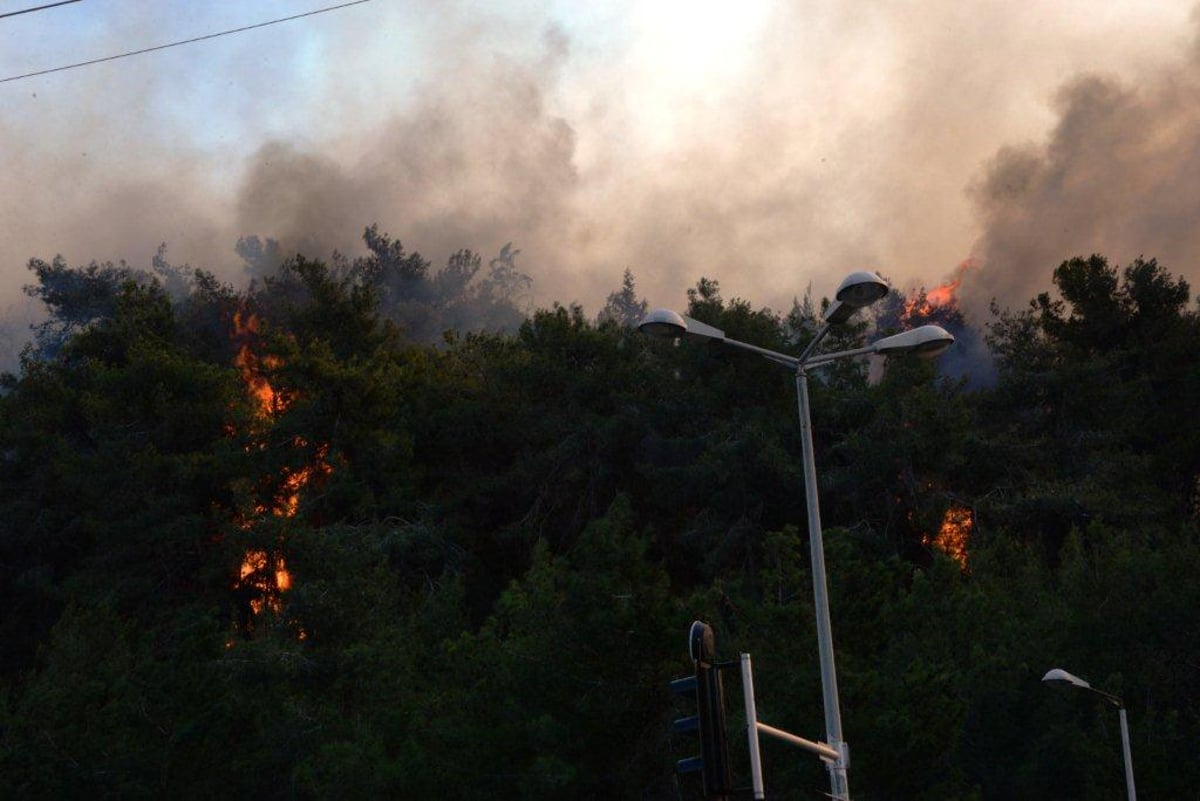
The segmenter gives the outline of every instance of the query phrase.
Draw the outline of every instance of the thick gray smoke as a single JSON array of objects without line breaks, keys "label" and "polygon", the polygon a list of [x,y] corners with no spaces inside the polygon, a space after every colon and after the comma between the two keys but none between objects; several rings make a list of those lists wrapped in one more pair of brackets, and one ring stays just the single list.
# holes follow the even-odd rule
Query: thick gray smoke
[{"label": "thick gray smoke", "polygon": [[1187,277],[1194,287],[1200,274],[1200,45],[1187,60],[1138,84],[1100,75],[1082,75],[1063,85],[1056,97],[1057,122],[1046,143],[999,150],[972,191],[983,232],[976,251],[983,267],[963,283],[962,298],[977,320],[994,296],[1002,306],[1019,307],[1039,292],[1050,288],[1051,271],[1066,259],[1097,253],[1122,266],[1140,255],[1157,258],[1171,272]]},{"label": "thick gray smoke", "polygon": [[[238,231],[280,240],[283,250],[325,259],[333,249],[352,254],[362,251],[362,229],[375,222],[438,265],[460,247],[482,250],[491,255],[516,237],[522,251],[556,255],[569,245],[570,196],[576,184],[574,132],[565,120],[547,111],[545,97],[567,55],[567,42],[560,32],[551,28],[544,38],[544,52],[534,63],[521,63],[484,53],[487,65],[467,57],[420,88],[406,111],[352,141],[353,156],[331,143],[328,153],[319,148],[302,149],[286,141],[267,142],[253,156],[237,202]],[[543,272],[555,265],[541,264]]]},{"label": "thick gray smoke", "polygon": [[[144,270],[163,241],[170,262],[207,269],[232,282],[246,279],[234,247],[239,237],[257,235],[314,258],[362,254],[361,231],[372,222],[438,266],[461,247],[492,257],[509,241],[522,252],[516,267],[532,276],[535,303],[580,301],[594,315],[629,268],[652,305],[679,305],[700,276],[719,279],[727,294],[783,310],[810,285],[820,297],[851,269],[877,269],[903,287],[937,284],[970,255],[983,264],[962,287],[977,309],[994,295],[1011,305],[1048,286],[1050,271],[1062,258],[1098,250],[1121,263],[1143,252],[1186,274],[1195,234],[1186,225],[1196,204],[1196,58],[1179,65],[1184,14],[1176,4],[1114,6],[1101,13],[1084,0],[1014,6],[1009,0],[880,2],[746,0],[738,4],[619,0],[596,4],[546,0],[511,5],[394,0],[0,87],[0,309],[19,301],[28,259],[62,254],[70,264],[123,259]],[[127,15],[89,2],[10,19],[0,29],[0,67],[9,75],[309,10],[298,0],[208,5],[164,0]],[[1065,77],[1098,71],[1114,76],[1070,81],[1051,110],[1045,101]],[[1001,150],[1002,143],[1044,142]]]}]

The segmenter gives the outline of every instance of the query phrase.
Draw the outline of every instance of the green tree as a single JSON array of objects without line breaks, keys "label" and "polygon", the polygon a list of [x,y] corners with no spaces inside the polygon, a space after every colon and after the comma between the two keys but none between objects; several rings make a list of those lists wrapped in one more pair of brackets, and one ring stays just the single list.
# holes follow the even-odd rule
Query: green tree
[{"label": "green tree", "polygon": [[1170,525],[1188,515],[1198,470],[1194,430],[1172,423],[1196,414],[1200,395],[1196,372],[1184,367],[1200,338],[1200,321],[1187,307],[1187,282],[1172,277],[1154,261],[1138,260],[1120,272],[1100,256],[1064,262],[1053,274],[1062,299],[1041,293],[1023,313],[1001,312],[989,335],[1003,379],[992,402],[991,417],[1008,422],[996,438],[1014,485],[1022,488],[1003,509],[1013,522],[1032,513],[1042,519],[1043,536],[1050,536],[1052,551],[1071,528],[1098,518],[1123,526]]},{"label": "green tree", "polygon": [[626,328],[634,328],[644,317],[648,307],[647,301],[638,297],[633,274],[627,267],[623,275],[621,290],[610,293],[597,319],[598,323],[610,322]]},{"label": "green tree", "polygon": [[449,679],[444,696],[429,695],[424,711],[430,723],[431,748],[427,749],[437,775],[448,777],[443,792],[455,798],[513,798],[633,796],[655,782],[670,763],[659,749],[666,732],[657,703],[666,685],[663,662],[658,656],[670,622],[666,577],[647,558],[648,539],[638,532],[628,500],[620,497],[603,517],[591,522],[568,555],[555,557],[544,542],[537,546],[528,572],[506,589],[480,631],[447,641],[442,657]]}]

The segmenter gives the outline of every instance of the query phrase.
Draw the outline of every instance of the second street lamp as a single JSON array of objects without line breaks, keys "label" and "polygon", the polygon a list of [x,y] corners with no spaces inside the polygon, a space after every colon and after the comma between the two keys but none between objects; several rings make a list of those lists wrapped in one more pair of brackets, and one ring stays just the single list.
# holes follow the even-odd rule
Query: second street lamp
[{"label": "second street lamp", "polygon": [[828,596],[807,383],[807,370],[847,358],[875,354],[891,356],[903,353],[914,353],[929,357],[938,355],[954,342],[954,337],[939,326],[927,325],[884,338],[862,348],[819,354],[814,352],[833,326],[846,323],[856,311],[884,297],[889,291],[887,284],[875,273],[860,271],[847,276],[838,287],[834,300],[825,311],[821,326],[798,358],[728,338],[721,330],[666,309],[653,309],[639,325],[639,331],[652,336],[717,342],[752,352],[793,369],[797,391],[814,596],[827,743],[840,754],[840,758],[827,762],[833,799],[849,801],[848,778],[848,747],[843,738],[828,603]]},{"label": "second street lamp", "polygon": [[1073,687],[1088,691],[1100,696],[1117,707],[1119,715],[1126,783],[1128,801],[1136,801],[1136,791],[1132,763],[1129,731],[1125,706],[1122,698],[1093,687],[1086,681],[1060,668],[1055,668],[1048,671],[1043,677],[1042,681],[1050,686]]}]

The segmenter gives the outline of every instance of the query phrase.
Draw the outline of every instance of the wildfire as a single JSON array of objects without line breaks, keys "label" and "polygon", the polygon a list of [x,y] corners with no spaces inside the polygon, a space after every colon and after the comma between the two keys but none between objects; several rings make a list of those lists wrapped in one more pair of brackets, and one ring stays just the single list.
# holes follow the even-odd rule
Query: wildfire
[{"label": "wildfire", "polygon": [[[281,367],[281,361],[275,356],[260,356],[255,348],[259,332],[259,317],[239,310],[232,317],[233,341],[239,346],[234,361],[244,381],[248,395],[255,402],[258,417],[267,422],[287,410],[294,398],[291,394],[276,390],[263,372]],[[233,589],[249,599],[250,611],[256,616],[266,608],[277,613],[282,609],[280,595],[292,588],[293,580],[281,550],[250,549],[245,553]],[[258,518],[266,514],[281,518],[291,518],[298,512],[301,491],[311,484],[314,479],[326,477],[332,470],[327,460],[328,445],[319,445],[311,463],[298,468],[283,468],[273,484],[274,488],[270,501],[256,505],[253,517],[241,517],[237,523],[244,531],[252,528]],[[308,443],[298,436],[292,439],[292,447],[302,451],[308,449]]]},{"label": "wildfire", "polygon": [[[294,516],[299,508],[300,492],[316,478],[326,477],[332,472],[332,468],[326,460],[329,445],[321,444],[315,450],[314,462],[293,471],[285,468],[281,473],[280,488],[271,511],[277,516],[290,518]],[[306,448],[308,444],[303,438],[296,436],[292,443],[295,448],[302,449]]]},{"label": "wildfire", "polygon": [[258,335],[260,322],[257,315],[239,310],[234,313],[232,320],[234,341],[239,345],[234,362],[240,373],[251,397],[256,401],[260,416],[270,418],[286,410],[292,400],[275,390],[264,375],[263,370],[272,370],[281,366],[280,358],[273,356],[259,356],[251,345]]},{"label": "wildfire", "polygon": [[979,267],[974,258],[967,258],[956,267],[952,278],[945,283],[928,290],[922,289],[906,300],[901,317],[906,322],[916,318],[927,318],[933,316],[937,308],[954,304],[966,271]]},{"label": "wildfire", "polygon": [[253,549],[246,553],[240,568],[236,588],[250,588],[257,591],[257,595],[248,600],[252,611],[257,616],[265,607],[279,613],[281,606],[278,593],[290,589],[292,581],[283,556],[277,552]]},{"label": "wildfire", "polygon": [[925,535],[922,540],[924,545],[937,548],[957,562],[964,573],[968,570],[968,549],[974,521],[972,510],[961,506],[951,506],[946,512],[937,535]]}]

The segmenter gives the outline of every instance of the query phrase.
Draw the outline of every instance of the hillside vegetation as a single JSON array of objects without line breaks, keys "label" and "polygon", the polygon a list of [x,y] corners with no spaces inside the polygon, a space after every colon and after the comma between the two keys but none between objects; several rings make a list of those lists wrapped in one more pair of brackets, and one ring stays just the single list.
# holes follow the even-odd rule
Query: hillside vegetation
[{"label": "hillside vegetation", "polygon": [[[520,312],[527,283],[509,249],[487,264],[465,250],[438,271],[372,227],[365,259],[286,259],[244,293],[159,258],[151,275],[121,266],[35,262],[32,290],[52,314],[0,396],[0,796],[7,798],[448,798],[698,798],[699,787],[672,767],[697,746],[667,729],[682,714],[666,685],[689,670],[686,635],[693,618],[710,622],[723,658],[752,653],[761,719],[815,740],[824,736],[793,377],[779,366],[727,348],[647,340],[632,325],[644,308],[630,276],[595,320],[575,306]],[[832,616],[855,799],[1091,799],[1122,797],[1124,783],[1116,712],[1084,693],[1053,690],[1040,677],[1060,666],[1127,700],[1138,784],[1145,798],[1192,799],[1200,782],[1200,536],[1200,322],[1187,285],[1151,259],[1120,268],[1095,255],[1047,271],[1047,291],[1021,310],[997,310],[986,331],[997,378],[984,388],[938,374],[935,362],[893,360],[877,382],[864,364],[839,363],[810,384]],[[782,314],[724,298],[715,279],[690,290],[688,314],[761,346],[798,354],[813,332],[813,303]],[[764,741],[766,786],[772,798],[819,799],[829,784],[817,758]],[[883,316],[837,335],[845,348],[887,331]],[[737,784],[750,784],[743,736],[731,728]],[[739,725],[740,685],[727,681],[731,726]],[[938,535],[957,525],[958,559]]]}]

